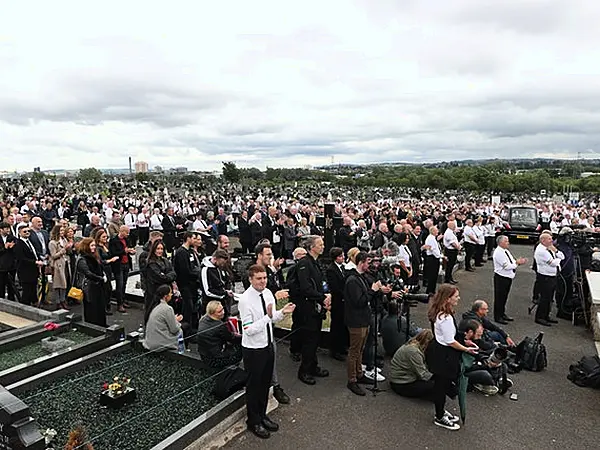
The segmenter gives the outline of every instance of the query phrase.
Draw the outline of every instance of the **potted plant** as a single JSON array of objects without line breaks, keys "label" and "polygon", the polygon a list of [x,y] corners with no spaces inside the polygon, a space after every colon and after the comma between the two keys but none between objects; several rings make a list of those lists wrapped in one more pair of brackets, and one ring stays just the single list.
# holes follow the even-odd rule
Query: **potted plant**
[{"label": "potted plant", "polygon": [[136,390],[130,385],[131,381],[131,378],[123,376],[115,376],[110,383],[105,382],[102,387],[102,391],[100,397],[100,404],[115,409],[120,408],[126,404],[133,403],[136,398]]}]

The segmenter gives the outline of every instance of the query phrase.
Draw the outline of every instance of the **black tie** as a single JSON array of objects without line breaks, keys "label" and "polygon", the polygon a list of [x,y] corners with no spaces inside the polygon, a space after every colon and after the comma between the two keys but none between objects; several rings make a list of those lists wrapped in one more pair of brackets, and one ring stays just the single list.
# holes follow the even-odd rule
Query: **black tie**
[{"label": "black tie", "polygon": [[[261,300],[264,314],[266,315],[268,314],[264,297],[262,293],[259,294]],[[270,328],[269,324],[267,324],[267,329],[268,343],[269,347],[272,343],[272,339],[271,335]]]}]

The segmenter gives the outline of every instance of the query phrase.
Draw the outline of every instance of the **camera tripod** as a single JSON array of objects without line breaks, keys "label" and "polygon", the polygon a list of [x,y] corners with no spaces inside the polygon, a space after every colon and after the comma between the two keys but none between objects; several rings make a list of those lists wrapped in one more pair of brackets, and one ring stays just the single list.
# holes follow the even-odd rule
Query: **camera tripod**
[{"label": "camera tripod", "polygon": [[374,304],[373,337],[373,360],[374,384],[366,390],[373,392],[373,396],[377,396],[377,393],[386,391],[383,389],[379,388],[377,362],[378,339],[379,307],[379,298],[376,296],[374,299]]}]

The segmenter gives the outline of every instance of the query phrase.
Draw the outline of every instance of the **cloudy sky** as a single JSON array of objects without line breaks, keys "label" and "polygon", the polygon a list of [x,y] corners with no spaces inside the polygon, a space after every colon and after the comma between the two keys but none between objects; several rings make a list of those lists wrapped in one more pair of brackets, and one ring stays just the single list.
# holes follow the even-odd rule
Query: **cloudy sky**
[{"label": "cloudy sky", "polygon": [[111,168],[127,167],[127,157],[166,167],[183,166],[197,170],[219,170],[222,160],[235,161],[239,166],[286,167],[338,163],[385,161],[435,161],[472,158],[545,157],[600,157],[600,2],[589,0],[332,0],[142,1],[0,1],[0,170],[22,170],[90,167]]}]

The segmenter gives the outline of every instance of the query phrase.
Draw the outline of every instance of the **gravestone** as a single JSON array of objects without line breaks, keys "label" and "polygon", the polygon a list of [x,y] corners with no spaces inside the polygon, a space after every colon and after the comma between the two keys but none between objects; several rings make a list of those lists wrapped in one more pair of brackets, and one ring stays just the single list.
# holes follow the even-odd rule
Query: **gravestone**
[{"label": "gravestone", "polygon": [[30,415],[29,407],[22,401],[0,386],[0,450],[45,450],[45,442],[44,438],[40,432],[38,424]]}]

